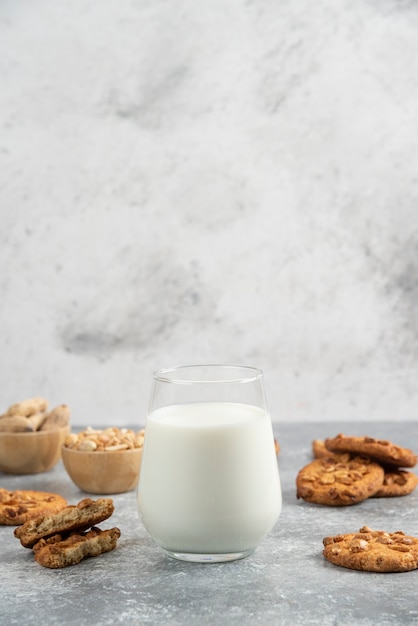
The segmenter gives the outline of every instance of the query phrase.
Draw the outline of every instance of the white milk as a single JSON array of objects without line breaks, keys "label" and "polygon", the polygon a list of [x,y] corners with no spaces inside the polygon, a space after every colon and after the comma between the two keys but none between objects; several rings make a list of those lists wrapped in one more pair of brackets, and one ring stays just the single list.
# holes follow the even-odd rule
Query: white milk
[{"label": "white milk", "polygon": [[209,402],[165,407],[156,411],[148,417],[138,493],[138,501],[144,525],[158,544],[170,551],[197,553],[230,553],[254,549],[273,526],[281,511],[281,490],[270,417],[265,411],[245,404]]}]

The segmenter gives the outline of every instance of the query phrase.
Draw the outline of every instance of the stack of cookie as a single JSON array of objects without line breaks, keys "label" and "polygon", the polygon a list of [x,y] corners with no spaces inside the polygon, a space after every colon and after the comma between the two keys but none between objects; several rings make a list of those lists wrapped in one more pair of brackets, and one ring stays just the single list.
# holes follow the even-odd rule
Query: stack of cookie
[{"label": "stack of cookie", "polygon": [[69,505],[55,513],[29,520],[15,529],[14,534],[24,547],[33,549],[35,560],[43,566],[55,569],[77,564],[85,558],[97,556],[114,549],[120,536],[120,531],[117,527],[106,530],[100,530],[95,525],[109,518],[115,510],[112,499],[102,498],[94,501],[89,498],[85,498],[76,505]]},{"label": "stack of cookie", "polygon": [[370,497],[388,497],[409,495],[418,485],[418,476],[404,468],[412,468],[417,464],[418,458],[414,452],[385,440],[381,440],[366,436],[358,437],[339,434],[335,437],[312,442],[315,459],[300,470],[296,478],[297,497],[313,503],[331,506],[344,506],[356,504]]}]

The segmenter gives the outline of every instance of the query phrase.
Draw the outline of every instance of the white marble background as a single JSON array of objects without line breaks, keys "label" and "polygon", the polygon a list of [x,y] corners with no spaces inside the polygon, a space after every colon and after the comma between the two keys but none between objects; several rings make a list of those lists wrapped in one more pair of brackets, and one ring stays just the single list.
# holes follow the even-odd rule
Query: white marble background
[{"label": "white marble background", "polygon": [[45,395],[53,403],[70,403],[74,424],[144,423],[152,370],[185,363],[221,362],[251,364],[263,368],[273,421],[416,420],[418,408],[418,4],[412,0],[214,0],[210,2],[154,0],[0,0],[0,326],[1,408],[31,395]]}]

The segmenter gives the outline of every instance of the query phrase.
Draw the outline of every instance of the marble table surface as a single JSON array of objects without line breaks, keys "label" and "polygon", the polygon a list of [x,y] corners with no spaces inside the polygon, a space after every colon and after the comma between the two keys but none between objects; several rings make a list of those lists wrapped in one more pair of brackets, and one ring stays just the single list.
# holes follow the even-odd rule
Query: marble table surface
[{"label": "marble table surface", "polygon": [[[101,528],[118,526],[122,532],[116,551],[63,570],[48,570],[34,562],[31,551],[21,547],[13,535],[13,527],[0,526],[0,604],[2,621],[6,624],[76,624],[80,626],[105,624],[228,625],[278,624],[283,625],[307,624],[364,626],[372,624],[387,625],[418,623],[418,603],[417,599],[418,571],[399,574],[379,574],[359,572],[337,567],[325,561],[322,555],[322,540],[326,535],[356,531],[363,525],[390,531],[403,530],[409,534],[418,536],[418,491],[404,498],[370,499],[358,505],[335,509],[313,505],[295,499],[295,480],[298,470],[311,459],[311,443],[314,438],[321,438],[342,432],[388,438],[398,444],[413,448],[418,439],[418,423],[397,423],[329,424],[279,424],[274,428],[281,445],[279,460],[283,493],[283,512],[274,529],[254,553],[245,559],[227,564],[188,564],[166,557],[154,544],[142,525],[136,506],[135,492],[113,496],[116,512]],[[0,486],[9,489],[28,488],[59,492],[73,504],[86,496],[69,481],[61,462],[50,472],[29,477],[0,474]]]}]

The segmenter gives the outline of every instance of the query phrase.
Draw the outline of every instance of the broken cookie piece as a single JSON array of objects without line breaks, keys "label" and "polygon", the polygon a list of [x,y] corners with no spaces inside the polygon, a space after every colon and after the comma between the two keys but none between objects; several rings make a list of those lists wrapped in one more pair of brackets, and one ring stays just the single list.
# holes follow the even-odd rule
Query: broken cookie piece
[{"label": "broken cookie piece", "polygon": [[41,565],[48,568],[56,569],[74,565],[79,563],[84,559],[91,557],[95,557],[115,549],[121,533],[119,529],[115,527],[108,530],[101,530],[97,527],[93,527],[88,531],[81,533],[71,533],[67,536],[57,535],[47,539],[42,539],[34,545],[33,550],[36,561]]},{"label": "broken cookie piece", "polygon": [[52,515],[46,515],[29,521],[15,529],[14,534],[20,541],[24,547],[31,548],[41,539],[46,539],[60,533],[69,533],[75,531],[83,531],[103,521],[111,516],[114,510],[113,500],[108,498],[100,498],[95,501],[89,498],[85,498],[76,505],[68,505],[57,513]]}]

